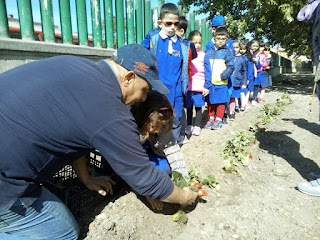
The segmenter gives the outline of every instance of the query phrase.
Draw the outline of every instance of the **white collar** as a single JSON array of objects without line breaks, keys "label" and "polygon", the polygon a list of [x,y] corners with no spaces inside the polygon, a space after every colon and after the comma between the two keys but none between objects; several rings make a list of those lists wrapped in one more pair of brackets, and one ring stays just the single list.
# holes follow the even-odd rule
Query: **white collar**
[{"label": "white collar", "polygon": [[165,34],[165,32],[161,29],[159,33],[160,37],[163,39],[170,38],[175,44],[177,42],[178,38],[176,34],[172,37],[171,38]]}]

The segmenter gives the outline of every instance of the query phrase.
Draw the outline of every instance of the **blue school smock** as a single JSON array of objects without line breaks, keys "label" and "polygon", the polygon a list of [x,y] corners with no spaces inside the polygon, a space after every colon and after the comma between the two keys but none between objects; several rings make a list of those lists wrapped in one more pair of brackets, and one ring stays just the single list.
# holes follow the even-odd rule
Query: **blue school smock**
[{"label": "blue school smock", "polygon": [[186,94],[187,92],[189,80],[188,71],[188,61],[190,45],[190,41],[183,39],[179,37],[176,43],[172,42],[173,53],[169,55],[168,50],[169,38],[162,39],[159,34],[160,30],[158,29],[154,29],[149,32],[143,41],[142,44],[156,55],[157,59],[159,78],[166,86],[170,92],[167,96],[174,109],[176,114],[175,117],[179,119],[182,115],[183,107],[183,94]]},{"label": "blue school smock", "polygon": [[265,82],[265,76],[262,70],[261,72],[259,72],[257,73],[257,77],[255,78],[254,85],[260,85]]},{"label": "blue school smock", "polygon": [[[213,41],[215,40],[213,38],[206,44],[205,51],[206,52],[210,49],[215,47],[215,45]],[[226,43],[226,46],[231,49],[234,56],[235,56],[235,51],[233,47],[233,41],[230,39],[228,39]]]},{"label": "blue school smock", "polygon": [[[214,59],[215,60],[224,60],[226,65],[226,69],[220,75],[221,79],[225,80],[227,84],[222,84],[218,85],[213,83],[212,87],[209,90],[209,94],[205,100],[211,104],[226,103],[230,100],[230,95],[228,91],[232,86],[231,82],[230,77],[234,69],[234,57],[231,49],[226,46],[226,45],[219,49],[213,48],[209,49],[206,56],[209,58],[211,65]],[[212,69],[213,72],[218,70],[216,69]]]},{"label": "blue school smock", "polygon": [[[255,64],[254,63],[254,62],[249,59],[248,60],[248,81],[249,79],[248,89],[249,91],[253,91],[254,89],[254,85],[261,85],[259,84],[261,83],[257,84],[258,82],[254,76],[254,65],[255,65],[257,69],[261,68],[261,65],[259,61]],[[255,57],[255,55],[252,56]]]}]

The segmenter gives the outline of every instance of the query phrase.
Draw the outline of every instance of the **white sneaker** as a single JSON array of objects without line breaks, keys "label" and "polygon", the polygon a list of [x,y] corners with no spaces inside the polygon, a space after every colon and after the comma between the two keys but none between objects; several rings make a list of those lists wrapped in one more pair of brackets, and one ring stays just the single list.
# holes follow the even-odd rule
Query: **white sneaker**
[{"label": "white sneaker", "polygon": [[177,142],[179,144],[177,145],[182,145],[188,143],[188,139],[185,135],[185,138]]},{"label": "white sneaker", "polygon": [[191,135],[191,134],[193,130],[193,126],[192,125],[188,125],[187,127],[186,125],[185,132],[186,135]]},{"label": "white sneaker", "polygon": [[251,104],[254,106],[258,105],[256,104],[258,103],[254,100],[252,100]]},{"label": "white sneaker", "polygon": [[193,128],[192,135],[199,136],[201,133],[201,128],[196,126]]}]

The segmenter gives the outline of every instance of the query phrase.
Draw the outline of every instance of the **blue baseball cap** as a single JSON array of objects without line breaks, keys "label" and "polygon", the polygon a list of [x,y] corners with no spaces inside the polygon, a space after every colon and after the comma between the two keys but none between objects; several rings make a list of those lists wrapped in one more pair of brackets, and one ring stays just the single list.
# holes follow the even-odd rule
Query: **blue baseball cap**
[{"label": "blue baseball cap", "polygon": [[142,45],[138,44],[130,44],[119,48],[114,54],[111,59],[121,66],[136,73],[138,75],[143,78],[157,91],[162,94],[166,95],[170,92],[168,88],[160,81],[158,77],[157,60],[155,55],[148,50]]},{"label": "blue baseball cap", "polygon": [[220,26],[224,26],[226,25],[226,21],[224,17],[221,15],[217,15],[212,19],[212,23],[211,26],[208,27],[208,28]]}]

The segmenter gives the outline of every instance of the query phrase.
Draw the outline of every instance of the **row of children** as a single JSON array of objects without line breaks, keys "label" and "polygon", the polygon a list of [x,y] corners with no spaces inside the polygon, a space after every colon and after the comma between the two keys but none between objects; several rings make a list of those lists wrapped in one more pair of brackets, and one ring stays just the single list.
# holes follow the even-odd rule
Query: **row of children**
[{"label": "row of children", "polygon": [[[179,144],[187,143],[186,135],[200,135],[201,131],[200,125],[202,117],[202,107],[207,103],[209,118],[204,128],[217,129],[222,127],[223,122],[226,123],[226,115],[231,120],[235,120],[235,111],[239,109],[244,112],[248,107],[249,93],[253,92],[252,106],[263,100],[265,88],[271,85],[271,77],[268,72],[271,64],[270,46],[261,44],[255,40],[249,41],[233,41],[228,38],[225,17],[218,15],[213,18],[211,26],[214,37],[206,46],[206,52],[201,52],[202,38],[201,33],[197,30],[190,33],[188,39],[183,38],[189,24],[185,18],[179,16],[179,11],[176,5],[171,3],[167,3],[162,6],[158,22],[159,28],[150,31],[141,43],[156,55],[158,64],[159,78],[168,88],[170,92],[167,96],[175,111],[172,131]],[[192,125],[193,115],[193,107],[195,107],[195,119],[194,126]],[[187,110],[187,118],[185,117],[184,106]],[[262,90],[258,99],[259,88]],[[268,74],[267,81],[264,74]]]},{"label": "row of children", "polygon": [[[267,85],[261,85],[266,82],[262,68],[268,69],[268,65],[264,54],[269,55],[269,47],[259,48],[259,42],[254,40],[249,43],[242,41],[231,41],[228,37],[224,16],[217,16],[213,19],[211,27],[215,37],[206,45],[206,52],[201,52],[202,38],[200,31],[192,31],[186,40],[184,36],[189,22],[183,17],[179,17],[179,11],[176,5],[171,3],[167,3],[162,6],[158,23],[160,28],[151,30],[142,42],[144,46],[156,55],[159,74],[159,78],[171,92],[166,96],[154,91],[149,92],[145,102],[135,104],[132,108],[132,113],[136,120],[140,133],[141,141],[150,159],[156,167],[169,174],[173,171],[179,171],[184,177],[188,175],[187,168],[182,156],[179,145],[186,143],[187,135],[201,135],[202,108],[207,102],[209,118],[204,128],[217,129],[221,128],[223,120],[227,107],[230,121],[234,119],[236,108],[243,112],[248,108],[249,92],[254,91],[252,102],[253,106],[257,100],[259,86],[261,86],[260,101],[263,99],[263,89],[271,84],[271,79]],[[162,203],[158,200],[146,197],[152,207],[158,210],[162,209]],[[193,117],[193,107],[196,110],[194,125],[192,125]],[[187,116],[186,117],[184,107],[186,107]]]}]

